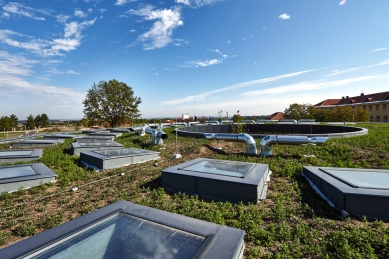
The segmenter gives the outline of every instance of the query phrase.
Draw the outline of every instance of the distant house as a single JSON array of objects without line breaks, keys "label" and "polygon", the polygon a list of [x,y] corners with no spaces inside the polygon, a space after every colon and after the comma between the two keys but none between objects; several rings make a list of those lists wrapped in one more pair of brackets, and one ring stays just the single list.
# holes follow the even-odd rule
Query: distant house
[{"label": "distant house", "polygon": [[283,119],[284,117],[284,113],[282,112],[276,112],[270,115],[265,118],[267,120],[278,121]]},{"label": "distant house", "polygon": [[370,116],[370,121],[375,122],[388,122],[389,110],[387,109],[389,105],[389,91],[387,92],[383,92],[366,95],[362,93],[358,96],[351,97],[347,96],[340,99],[327,99],[313,106],[314,108],[321,109],[331,109],[335,107],[350,106],[355,112],[359,108],[363,109],[368,111]]}]

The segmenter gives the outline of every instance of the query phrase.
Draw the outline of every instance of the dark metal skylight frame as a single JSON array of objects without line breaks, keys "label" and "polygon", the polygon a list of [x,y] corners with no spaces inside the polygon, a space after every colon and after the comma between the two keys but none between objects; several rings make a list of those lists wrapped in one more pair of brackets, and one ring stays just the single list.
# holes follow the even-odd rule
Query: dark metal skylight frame
[{"label": "dark metal skylight frame", "polygon": [[[0,258],[29,258],[40,258],[34,256],[44,249],[50,246],[55,246],[56,243],[66,239],[92,226],[117,215],[125,215],[161,225],[163,227],[176,229],[179,231],[205,238],[202,244],[190,258],[217,259],[237,259],[243,257],[245,231],[215,224],[184,216],[140,205],[125,201],[119,201],[115,203],[56,227],[0,250]],[[132,258],[129,252],[126,257],[119,258]],[[92,246],[87,248],[94,249]]]},{"label": "dark metal skylight frame", "polygon": [[27,149],[18,150],[13,149],[9,150],[0,150],[0,164],[7,163],[13,163],[25,161],[30,161],[39,159],[42,155],[43,151],[42,149],[25,150]]},{"label": "dark metal skylight frame", "polygon": [[[242,202],[246,204],[249,203],[256,203],[266,198],[267,186],[268,177],[271,173],[268,164],[262,164],[210,159],[202,158],[199,158],[162,170],[162,185],[166,190],[174,193],[181,192],[191,195],[197,195],[206,198],[221,201],[228,201],[236,203]],[[231,176],[223,174],[217,174],[188,170],[184,169],[204,161],[212,161],[220,163],[226,163],[226,165],[233,163],[250,165],[250,169],[241,177]]]},{"label": "dark metal skylight frame", "polygon": [[57,175],[42,163],[35,163],[31,164],[12,165],[8,166],[0,166],[0,175],[2,170],[13,169],[17,168],[30,167],[35,174],[28,175],[22,176],[9,177],[0,179],[0,193],[4,191],[9,192],[17,191],[20,187],[29,188],[37,185],[41,183],[53,182],[56,181]]},{"label": "dark metal skylight frame", "polygon": [[327,200],[330,205],[342,211],[359,216],[365,216],[368,218],[389,220],[389,206],[386,205],[389,203],[389,189],[379,188],[369,188],[366,186],[363,187],[337,176],[330,170],[341,171],[347,171],[361,173],[369,173],[373,172],[389,174],[389,170],[369,169],[343,168],[321,167],[303,166],[303,174],[309,181],[312,186],[323,198]]}]

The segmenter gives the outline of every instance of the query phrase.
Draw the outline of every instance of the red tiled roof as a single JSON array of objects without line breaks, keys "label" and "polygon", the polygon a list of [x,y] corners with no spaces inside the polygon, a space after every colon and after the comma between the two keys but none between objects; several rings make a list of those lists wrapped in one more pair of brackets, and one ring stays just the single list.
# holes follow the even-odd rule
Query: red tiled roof
[{"label": "red tiled roof", "polygon": [[373,102],[378,101],[389,100],[389,91],[386,92],[377,93],[366,95],[362,94],[358,96],[348,97],[347,96],[341,99],[328,99],[321,102],[313,106],[339,105],[345,105],[355,103]]},{"label": "red tiled roof", "polygon": [[276,112],[266,117],[267,120],[279,120],[283,119],[284,113],[282,112]]},{"label": "red tiled roof", "polygon": [[327,99],[313,106],[318,106],[333,105],[337,105],[338,103],[341,99]]}]

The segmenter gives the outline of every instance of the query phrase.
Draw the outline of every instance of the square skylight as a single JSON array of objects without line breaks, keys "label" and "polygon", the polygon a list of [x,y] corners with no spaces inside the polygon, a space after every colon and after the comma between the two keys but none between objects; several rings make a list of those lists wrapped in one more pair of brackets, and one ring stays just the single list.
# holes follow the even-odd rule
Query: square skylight
[{"label": "square skylight", "polygon": [[156,258],[183,259],[192,258],[215,259],[238,259],[243,257],[244,245],[244,231],[199,220],[139,205],[125,201],[119,201],[105,207],[32,237],[0,250],[0,258],[70,258],[119,258],[123,259],[142,258]]},{"label": "square skylight", "polygon": [[159,152],[154,152],[154,151],[132,148],[120,148],[112,149],[113,148],[105,150],[83,151],[80,154],[80,159],[83,164],[96,170],[116,168],[126,166],[131,164],[140,163],[152,160],[159,159]]},{"label": "square skylight", "polygon": [[112,141],[108,141],[110,142],[73,142],[70,151],[71,155],[80,155],[80,152],[85,151],[101,150],[108,149],[114,149],[123,148],[123,145],[119,143]]},{"label": "square skylight", "polygon": [[317,167],[303,166],[303,174],[308,180],[314,189],[332,206],[342,211],[359,216],[364,216],[375,219],[389,219],[389,207],[385,204],[389,204],[389,170],[371,169],[341,168]]},{"label": "square skylight", "polygon": [[19,148],[41,146],[52,146],[65,141],[62,139],[33,139],[31,140],[24,140],[12,143],[11,146],[13,148]]},{"label": "square skylight", "polygon": [[54,173],[42,163],[35,163],[33,164],[27,164],[7,166],[0,166],[0,193],[5,191],[10,192],[17,191],[20,187],[27,188],[39,185],[43,183],[53,182],[56,181],[57,174]]},{"label": "square skylight", "polygon": [[43,151],[42,149],[36,149],[34,150],[0,150],[0,164],[7,163],[13,163],[25,161],[30,161],[39,159],[42,155]]},{"label": "square skylight", "polygon": [[271,173],[267,164],[260,164],[202,158],[199,158],[168,168],[162,170],[162,184],[166,190],[176,193],[181,192],[191,195],[197,195],[205,198],[223,201],[250,203],[256,203],[266,198],[267,186]]}]

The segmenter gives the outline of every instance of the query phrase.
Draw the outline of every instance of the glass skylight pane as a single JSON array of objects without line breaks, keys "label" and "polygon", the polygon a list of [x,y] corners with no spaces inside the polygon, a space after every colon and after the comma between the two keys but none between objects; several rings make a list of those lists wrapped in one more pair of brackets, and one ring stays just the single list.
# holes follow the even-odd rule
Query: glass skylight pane
[{"label": "glass skylight pane", "polygon": [[245,174],[249,172],[253,166],[253,165],[248,164],[228,162],[222,161],[202,161],[200,162],[186,167],[182,169],[204,173],[214,174],[227,176],[238,177],[243,178]]},{"label": "glass skylight pane", "polygon": [[1,151],[0,154],[1,158],[3,156],[27,156],[31,155],[32,151],[27,151],[19,150],[21,151],[17,150],[19,151]]},{"label": "glass skylight pane", "polygon": [[82,142],[78,144],[81,146],[113,146],[117,145],[116,143],[108,142]]},{"label": "glass skylight pane", "polygon": [[83,231],[39,251],[27,258],[50,258],[54,259],[77,258],[91,258],[95,259],[116,258],[127,259],[158,258],[181,259],[191,258],[201,246],[206,238],[135,217],[120,213]]},{"label": "glass skylight pane", "polygon": [[353,185],[353,187],[365,188],[380,189],[389,189],[389,173],[381,172],[369,171],[349,170],[323,169],[321,170],[349,184]]},{"label": "glass skylight pane", "polygon": [[109,156],[117,156],[128,155],[144,153],[145,152],[141,150],[127,149],[118,149],[116,150],[109,150],[97,151],[93,151],[93,152],[104,155]]},{"label": "glass skylight pane", "polygon": [[0,171],[0,179],[12,178],[17,177],[28,176],[32,175],[36,175],[35,171],[29,166],[19,166],[15,167],[11,167],[1,168]]}]

